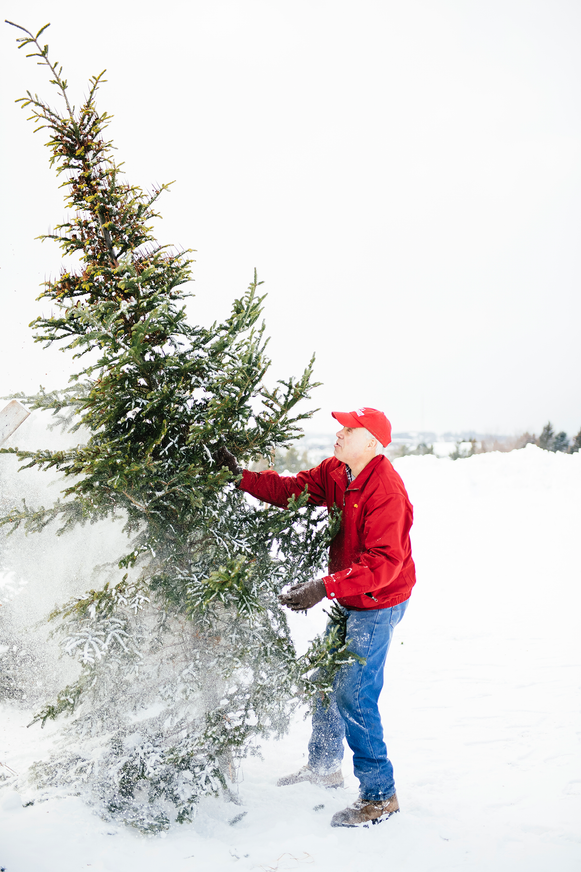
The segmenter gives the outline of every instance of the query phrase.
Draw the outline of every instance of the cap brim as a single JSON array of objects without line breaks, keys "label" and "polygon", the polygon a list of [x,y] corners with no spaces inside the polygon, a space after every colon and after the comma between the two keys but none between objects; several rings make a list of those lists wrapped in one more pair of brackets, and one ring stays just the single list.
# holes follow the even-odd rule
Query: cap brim
[{"label": "cap brim", "polygon": [[354,413],[337,412],[333,411],[331,414],[342,426],[354,428],[364,427],[364,426]]}]

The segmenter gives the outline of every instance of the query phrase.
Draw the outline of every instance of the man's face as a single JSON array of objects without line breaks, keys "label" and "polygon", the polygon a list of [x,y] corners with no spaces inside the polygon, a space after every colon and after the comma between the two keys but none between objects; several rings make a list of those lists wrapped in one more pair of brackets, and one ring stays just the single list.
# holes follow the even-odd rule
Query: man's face
[{"label": "man's face", "polygon": [[375,451],[374,447],[369,448],[370,442],[373,438],[367,430],[361,427],[356,428],[344,427],[336,433],[337,439],[334,448],[334,456],[339,460],[345,463],[351,468],[358,467],[363,460],[368,461]]}]

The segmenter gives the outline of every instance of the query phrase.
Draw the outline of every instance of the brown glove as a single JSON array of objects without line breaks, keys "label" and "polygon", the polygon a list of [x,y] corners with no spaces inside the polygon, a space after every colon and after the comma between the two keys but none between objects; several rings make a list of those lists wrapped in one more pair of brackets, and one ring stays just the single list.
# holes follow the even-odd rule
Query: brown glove
[{"label": "brown glove", "polygon": [[219,468],[226,467],[236,476],[242,474],[242,469],[238,464],[236,459],[232,453],[224,446],[219,446],[214,455],[215,461]]},{"label": "brown glove", "polygon": [[281,594],[278,598],[281,604],[288,607],[294,612],[307,610],[323,599],[326,595],[326,589],[322,579],[317,579],[307,582],[292,586],[287,593]]}]

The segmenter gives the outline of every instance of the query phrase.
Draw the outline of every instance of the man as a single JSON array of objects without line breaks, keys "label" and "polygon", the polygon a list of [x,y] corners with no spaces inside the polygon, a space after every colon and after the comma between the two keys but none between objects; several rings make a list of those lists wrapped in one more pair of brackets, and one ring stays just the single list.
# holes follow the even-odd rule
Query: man
[{"label": "man", "polygon": [[[399,810],[391,764],[383,738],[378,702],[383,683],[383,670],[393,631],[405,612],[415,578],[409,535],[414,515],[403,482],[381,450],[391,442],[391,424],[382,412],[368,407],[345,413],[331,413],[342,427],[337,434],[333,458],[325,459],[319,466],[292,476],[281,476],[271,470],[260,473],[243,470],[239,488],[262,500],[285,508],[289,497],[301,494],[307,485],[310,503],[331,507],[335,504],[342,510],[341,527],[330,547],[329,575],[293,587],[278,599],[293,611],[307,610],[326,597],[339,603],[346,615],[348,648],[365,660],[363,664],[356,662],[340,671],[334,689],[334,699],[326,710],[319,700],[313,716],[308,763],[300,771],[279,781],[280,786],[306,781],[329,787],[342,786],[343,737],[353,752],[354,771],[360,783],[360,798],[355,804],[333,815],[332,826],[367,826],[383,821]],[[221,453],[221,461],[239,473],[234,456]]]}]

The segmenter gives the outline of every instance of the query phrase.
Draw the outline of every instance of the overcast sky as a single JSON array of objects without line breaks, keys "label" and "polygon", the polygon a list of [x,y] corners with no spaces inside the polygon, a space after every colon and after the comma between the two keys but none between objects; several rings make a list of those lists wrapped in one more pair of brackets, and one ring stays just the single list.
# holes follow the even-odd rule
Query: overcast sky
[{"label": "overcast sky", "polygon": [[[581,3],[564,0],[379,0],[213,0],[76,3],[40,0],[2,0],[3,16],[34,30],[51,21],[46,40],[63,67],[77,106],[91,74],[108,69],[98,104],[116,117],[109,128],[130,181],[140,185],[177,180],[160,202],[159,241],[196,249],[191,319],[206,324],[226,316],[233,298],[244,292],[256,267],[268,293],[265,312],[273,379],[299,373],[315,351],[318,388],[312,403],[323,408],[310,429],[329,429],[329,410],[370,405],[385,409],[396,430],[470,430],[501,433],[539,432],[546,420],[572,434],[581,429],[581,253]],[[60,250],[34,239],[64,218],[61,194],[40,135],[13,101],[29,88],[57,101],[45,73],[15,47],[16,30],[2,24],[0,48],[2,208],[1,261],[0,392],[64,385],[71,367],[66,355],[33,344],[27,323],[41,311],[39,283],[60,270]]]}]

